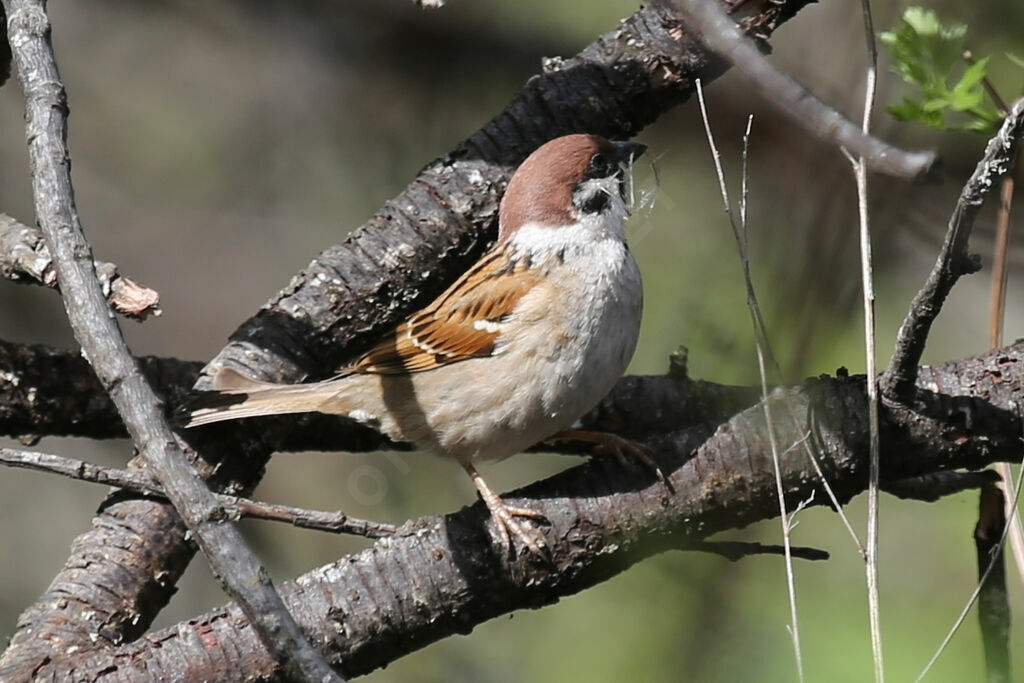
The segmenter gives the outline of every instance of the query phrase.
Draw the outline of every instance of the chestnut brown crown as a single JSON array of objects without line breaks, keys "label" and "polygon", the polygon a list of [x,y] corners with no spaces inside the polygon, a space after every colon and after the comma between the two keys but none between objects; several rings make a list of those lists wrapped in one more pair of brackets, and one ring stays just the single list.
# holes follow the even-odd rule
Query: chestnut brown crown
[{"label": "chestnut brown crown", "polygon": [[588,179],[607,177],[620,173],[621,165],[640,156],[647,147],[638,143],[610,141],[600,136],[585,134],[571,134],[551,140],[534,151],[519,167],[511,179],[501,203],[499,215],[499,239],[505,239],[520,227],[529,223],[554,227],[568,225],[580,219],[573,201],[573,193],[580,184]]}]

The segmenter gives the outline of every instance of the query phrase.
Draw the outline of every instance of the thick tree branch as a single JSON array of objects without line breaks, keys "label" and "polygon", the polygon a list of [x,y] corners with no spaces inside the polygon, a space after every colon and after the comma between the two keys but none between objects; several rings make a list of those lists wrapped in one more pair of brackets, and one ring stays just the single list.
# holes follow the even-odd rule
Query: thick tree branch
[{"label": "thick tree branch", "polygon": [[67,315],[75,336],[119,412],[143,460],[189,528],[226,592],[238,602],[263,645],[293,679],[324,682],[341,680],[305,638],[279,596],[267,572],[232,524],[226,520],[217,500],[191,465],[165,418],[158,399],[132,357],[115,319],[111,315],[95,269],[91,248],[84,235],[74,199],[67,142],[67,102],[50,41],[51,30],[43,0],[3,0],[8,19],[8,38],[26,106],[26,132],[37,222],[52,255]]},{"label": "thick tree branch", "polygon": [[[43,436],[70,436],[97,439],[126,438],[128,434],[116,409],[86,360],[77,352],[61,350],[42,345],[17,344],[0,340],[0,434],[18,438],[27,443],[33,443]],[[276,430],[282,438],[273,445],[276,451],[320,450],[345,450],[356,452],[406,448],[352,421],[312,414],[291,422],[296,428]],[[145,377],[171,411],[187,402],[192,395],[191,389],[202,368],[203,363],[148,356],[135,358]]]},{"label": "thick tree branch", "polygon": [[[481,503],[444,517],[430,516],[407,523],[398,533],[359,554],[319,568],[282,587],[289,605],[308,631],[350,675],[367,672],[413,650],[509,611],[545,605],[609,578],[650,555],[670,549],[691,549],[713,534],[775,516],[778,511],[768,438],[761,405],[742,411],[720,427],[711,422],[645,439],[678,492],[674,497],[649,473],[625,472],[609,461],[593,461],[509,495],[510,504],[528,504],[551,520],[543,530],[553,558],[547,563],[525,553],[510,560],[491,544],[485,525],[491,523]],[[915,411],[890,410],[882,417],[883,480],[897,480],[954,468],[978,469],[999,460],[1017,456],[1024,415],[1024,342],[994,353],[921,370]],[[79,680],[134,681],[144,675],[171,679],[225,681],[253,678],[283,680],[275,664],[264,653],[236,607],[230,605],[122,647],[65,664],[45,664],[37,673],[58,680],[72,671]],[[785,417],[773,426],[784,447],[808,438],[831,485],[844,502],[866,489],[869,432],[864,378],[814,379],[799,388],[776,391],[769,400],[789,404],[772,412]],[[828,504],[804,450],[786,447],[782,467],[788,503]]]},{"label": "thick tree branch", "polygon": [[[87,362],[77,353],[39,345],[21,345],[0,340],[0,434],[32,441],[44,436],[71,436],[98,439],[127,437],[122,421]],[[616,432],[647,433],[658,430],[661,423],[670,423],[676,428],[712,419],[722,419],[753,404],[759,396],[758,388],[722,385],[692,379],[675,372],[669,376],[634,376],[622,378],[608,398],[582,421],[590,428]],[[293,424],[294,429],[276,429],[281,438],[272,445],[275,451],[315,450],[361,452],[408,448],[354,422],[333,416],[311,414],[270,419],[272,424]],[[150,383],[171,409],[191,398],[191,388],[203,364],[167,358],[145,357],[136,359]],[[570,444],[560,443],[569,452],[581,452]]]},{"label": "thick tree branch", "polygon": [[[42,345],[19,344],[0,340],[0,434],[32,441],[41,436],[76,436],[96,439],[123,438],[128,436],[121,419],[88,362],[79,352],[57,349]],[[135,359],[153,388],[169,405],[179,405],[186,401],[192,386],[202,367],[202,363],[149,357]]]},{"label": "thick tree branch", "polygon": [[903,402],[913,393],[916,370],[924,350],[930,329],[951,289],[962,275],[976,272],[980,267],[980,260],[968,254],[968,243],[975,219],[988,193],[1012,167],[1024,132],[1024,99],[1020,99],[1012,107],[999,131],[989,142],[984,155],[963,188],[949,222],[944,242],[936,262],[925,284],[915,296],[908,312],[898,332],[895,349],[881,380],[881,387],[884,397],[892,401]]},{"label": "thick tree branch", "polygon": [[[545,140],[571,132],[588,131],[615,138],[629,137],[691,94],[695,77],[710,82],[727,66],[692,39],[672,11],[662,6],[647,6],[569,60],[548,59],[543,73],[531,79],[502,113],[450,153],[428,165],[409,187],[339,246],[328,248],[300,275],[233,335],[233,340],[211,364],[211,370],[228,361],[248,369],[251,375],[291,382],[328,375],[347,358],[369,345],[383,330],[442,289],[478,257],[493,237],[498,200],[513,167]],[[66,565],[43,596],[23,614],[11,643],[0,662],[0,674],[60,658],[55,641],[89,650],[137,637],[168,599],[193,550],[185,541],[184,527],[171,508],[152,500],[110,500],[89,531],[77,538]],[[243,495],[260,479],[262,465],[280,437],[271,429],[240,425],[203,436],[197,467],[217,485]],[[747,0],[733,12],[747,31],[765,38],[806,4],[808,0]],[[122,554],[98,553],[94,548],[128,548]]]},{"label": "thick tree branch", "polygon": [[[0,276],[15,282],[39,284],[54,288],[58,286],[57,271],[48,247],[39,229],[24,225],[6,214],[0,213]],[[94,265],[101,288],[111,307],[119,313],[133,319],[144,320],[150,315],[159,316],[161,312],[159,305],[159,293],[120,274],[115,264],[98,261]]]}]

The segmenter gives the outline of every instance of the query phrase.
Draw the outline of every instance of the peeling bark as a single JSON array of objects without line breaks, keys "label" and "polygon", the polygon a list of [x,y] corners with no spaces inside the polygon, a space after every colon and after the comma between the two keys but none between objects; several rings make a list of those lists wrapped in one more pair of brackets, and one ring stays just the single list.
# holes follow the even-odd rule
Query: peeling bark
[{"label": "peeling bark", "polygon": [[[57,275],[54,261],[39,229],[22,224],[6,214],[0,213],[0,276],[15,282],[37,284],[54,288],[58,288]],[[94,266],[104,294],[113,309],[129,318],[142,321],[150,315],[160,316],[159,296],[157,292],[122,275],[115,264],[97,261]]]}]

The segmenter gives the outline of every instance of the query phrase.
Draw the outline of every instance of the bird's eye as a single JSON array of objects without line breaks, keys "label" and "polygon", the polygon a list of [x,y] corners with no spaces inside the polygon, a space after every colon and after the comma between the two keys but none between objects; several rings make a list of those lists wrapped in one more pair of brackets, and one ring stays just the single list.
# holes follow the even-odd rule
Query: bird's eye
[{"label": "bird's eye", "polygon": [[589,163],[588,176],[593,178],[610,176],[615,170],[614,165],[608,156],[602,152],[598,152],[593,155]]}]

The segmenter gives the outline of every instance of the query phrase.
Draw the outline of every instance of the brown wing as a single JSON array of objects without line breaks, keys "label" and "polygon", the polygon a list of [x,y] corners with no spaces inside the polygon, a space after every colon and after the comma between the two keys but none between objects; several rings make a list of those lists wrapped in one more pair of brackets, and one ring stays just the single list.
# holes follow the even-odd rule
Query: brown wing
[{"label": "brown wing", "polygon": [[489,253],[426,308],[410,317],[382,342],[368,352],[350,367],[351,371],[372,374],[404,374],[424,371],[476,357],[484,357],[493,354],[501,323],[508,318],[524,295],[541,281],[541,275],[528,269],[528,263],[509,261],[507,249],[498,249]]}]

